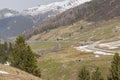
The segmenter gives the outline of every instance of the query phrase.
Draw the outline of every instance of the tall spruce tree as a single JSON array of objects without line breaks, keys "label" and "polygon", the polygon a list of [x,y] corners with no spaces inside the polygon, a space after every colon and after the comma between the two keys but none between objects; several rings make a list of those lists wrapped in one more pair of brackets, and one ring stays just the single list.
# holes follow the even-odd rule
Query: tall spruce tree
[{"label": "tall spruce tree", "polygon": [[89,70],[86,69],[86,67],[83,67],[80,72],[78,76],[79,78],[79,80],[90,80],[90,74]]},{"label": "tall spruce tree", "polygon": [[108,76],[108,80],[120,80],[120,57],[118,53],[116,53],[113,58],[113,60],[111,64],[110,75]]},{"label": "tall spruce tree", "polygon": [[41,75],[40,76],[40,71],[37,66],[37,61],[35,57],[35,55],[32,51],[30,47],[25,41],[24,37],[23,36],[19,36],[16,40],[13,48],[12,49],[11,53],[10,58],[11,65],[17,68],[21,69],[34,75],[40,77]]},{"label": "tall spruce tree", "polygon": [[0,44],[0,63],[4,64],[6,62],[7,58],[7,54],[5,49],[4,44]]},{"label": "tall spruce tree", "polygon": [[104,80],[102,76],[99,68],[96,68],[96,71],[92,73],[92,80]]}]

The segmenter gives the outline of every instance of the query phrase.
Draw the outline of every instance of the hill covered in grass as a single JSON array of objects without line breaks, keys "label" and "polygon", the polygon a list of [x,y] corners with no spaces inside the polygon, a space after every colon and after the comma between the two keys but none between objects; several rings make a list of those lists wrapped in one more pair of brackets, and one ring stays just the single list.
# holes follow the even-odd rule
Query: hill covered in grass
[{"label": "hill covered in grass", "polygon": [[[109,40],[107,39],[111,40],[114,39],[112,40],[116,40],[120,38],[119,35],[120,37],[119,33],[120,31],[119,20],[120,22],[120,17],[116,18],[114,18],[110,20],[106,21],[102,21],[97,23],[85,21],[81,21],[73,24],[73,25],[68,26],[64,26],[54,29],[47,31],[49,32],[44,32],[37,35],[31,37],[30,40],[33,41],[37,40],[40,41],[57,41],[60,37],[61,41],[92,41],[105,40]],[[81,28],[82,26],[82,30]]]},{"label": "hill covered in grass", "polygon": [[8,74],[0,74],[0,80],[43,80],[30,74],[15,68],[11,67],[12,66],[7,66],[0,64],[0,70],[3,71],[10,73]]}]

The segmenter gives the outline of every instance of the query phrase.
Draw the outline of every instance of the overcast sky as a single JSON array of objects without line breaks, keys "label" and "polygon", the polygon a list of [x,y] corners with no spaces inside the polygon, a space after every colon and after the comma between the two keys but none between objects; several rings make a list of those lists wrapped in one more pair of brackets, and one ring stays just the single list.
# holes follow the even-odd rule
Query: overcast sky
[{"label": "overcast sky", "polygon": [[46,4],[57,1],[63,1],[61,0],[0,0],[0,9],[5,8],[10,8],[20,11],[24,9],[30,8],[35,6],[40,5]]}]

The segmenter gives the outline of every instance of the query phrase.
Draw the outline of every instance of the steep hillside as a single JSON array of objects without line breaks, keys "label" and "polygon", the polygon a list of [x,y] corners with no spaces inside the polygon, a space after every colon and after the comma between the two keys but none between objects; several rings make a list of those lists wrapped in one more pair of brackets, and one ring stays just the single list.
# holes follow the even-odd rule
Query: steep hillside
[{"label": "steep hillside", "polygon": [[79,6],[76,7],[64,12],[63,13],[56,16],[57,17],[52,18],[47,21],[46,21],[42,24],[35,28],[27,32],[26,32],[25,36],[26,34],[26,38],[30,38],[33,35],[35,35],[45,31],[49,31],[48,30],[56,28],[62,26],[73,24],[73,23],[78,21],[81,20],[85,20],[91,22],[92,20],[92,22],[108,20],[112,19],[112,18],[120,16],[120,1],[118,0],[93,0],[90,2],[88,2]]},{"label": "steep hillside", "polygon": [[1,64],[0,65],[0,71],[5,71],[9,74],[1,74],[0,72],[0,80],[41,80],[41,79],[34,76],[25,72],[15,68],[9,66],[5,66]]},{"label": "steep hillside", "polygon": [[42,41],[60,41],[58,40],[63,41],[75,41],[73,42],[78,41],[76,42],[83,41],[91,41],[106,40],[116,40],[120,38],[119,31],[120,33],[120,25],[119,27],[120,23],[119,24],[120,20],[120,17],[118,17],[107,21],[103,21],[95,23],[94,22],[82,21],[72,24],[74,25],[66,26],[62,26],[58,28],[47,31],[49,32],[44,32],[37,35],[32,36],[30,39],[31,41],[35,40]]}]

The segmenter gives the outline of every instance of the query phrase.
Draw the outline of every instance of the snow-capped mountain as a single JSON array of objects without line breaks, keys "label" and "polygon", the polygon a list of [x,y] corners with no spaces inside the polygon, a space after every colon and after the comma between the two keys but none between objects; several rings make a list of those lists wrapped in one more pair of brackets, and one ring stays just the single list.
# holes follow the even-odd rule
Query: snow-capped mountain
[{"label": "snow-capped mountain", "polygon": [[65,1],[58,2],[54,2],[47,5],[43,5],[31,8],[28,9],[21,12],[18,12],[12,9],[5,8],[5,9],[0,10],[0,35],[1,35],[8,38],[16,36],[28,30],[28,29],[32,29],[35,26],[42,23],[47,20],[51,17],[61,13],[69,9],[79,5],[85,2],[89,1],[91,0],[63,0]]},{"label": "snow-capped mountain", "polygon": [[19,12],[15,10],[7,8],[3,8],[5,9],[1,9],[0,12],[0,19],[5,18],[11,17],[17,15]]},{"label": "snow-capped mountain", "polygon": [[[41,5],[36,7],[30,8],[26,10],[23,11],[22,14],[29,15],[33,16],[41,14],[46,14],[44,13],[50,12],[57,13],[57,14],[60,13],[61,13],[67,10],[68,9],[72,8],[79,5],[88,1],[92,1],[90,0],[65,0],[60,2],[56,2],[46,5]],[[47,16],[49,17],[52,16],[52,15]],[[54,15],[55,15],[54,13],[53,16]]]}]

